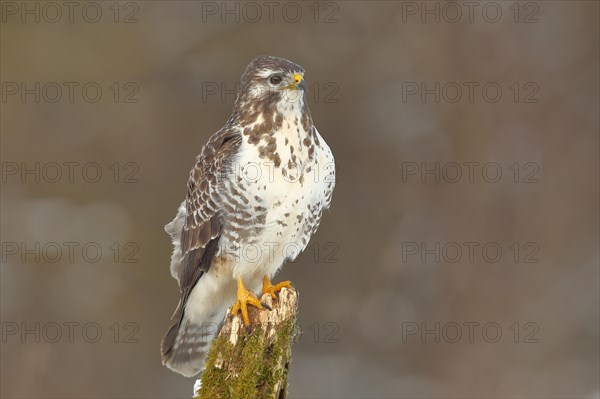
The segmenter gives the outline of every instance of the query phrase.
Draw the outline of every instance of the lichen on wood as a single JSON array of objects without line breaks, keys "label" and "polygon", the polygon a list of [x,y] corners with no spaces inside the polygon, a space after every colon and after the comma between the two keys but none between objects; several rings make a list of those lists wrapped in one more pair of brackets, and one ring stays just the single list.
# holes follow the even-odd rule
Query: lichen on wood
[{"label": "lichen on wood", "polygon": [[298,333],[297,318],[298,294],[296,290],[283,288],[279,294],[278,300],[274,301],[269,295],[265,295],[260,299],[273,310],[249,308],[251,325],[249,329],[245,328],[240,315],[232,316],[228,315],[218,335],[212,342],[201,378],[201,388],[194,398],[199,399],[255,399],[259,398],[282,399],[286,397],[289,366],[291,359],[291,346]]}]

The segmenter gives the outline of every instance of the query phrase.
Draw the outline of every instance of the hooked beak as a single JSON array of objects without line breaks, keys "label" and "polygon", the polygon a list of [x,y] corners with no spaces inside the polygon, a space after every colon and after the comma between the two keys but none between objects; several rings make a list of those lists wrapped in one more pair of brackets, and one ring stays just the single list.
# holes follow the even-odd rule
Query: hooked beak
[{"label": "hooked beak", "polygon": [[294,75],[294,82],[286,86],[281,88],[280,90],[288,89],[289,90],[298,90],[298,88],[305,90],[306,86],[302,75],[297,73],[295,74]]}]

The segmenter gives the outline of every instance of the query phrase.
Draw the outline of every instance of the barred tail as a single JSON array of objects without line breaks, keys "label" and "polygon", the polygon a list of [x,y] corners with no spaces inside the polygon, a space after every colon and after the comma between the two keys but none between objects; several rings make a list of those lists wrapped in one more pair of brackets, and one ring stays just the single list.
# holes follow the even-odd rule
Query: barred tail
[{"label": "barred tail", "polygon": [[161,342],[161,351],[162,363],[172,370],[185,376],[191,377],[202,371],[205,357],[211,342],[220,328],[226,312],[226,306],[233,303],[232,289],[227,287],[234,284],[222,274],[221,279],[212,273],[204,273],[210,268],[219,238],[210,240],[205,251],[199,251],[202,255],[196,268],[191,271],[185,269],[185,258],[182,252],[181,237],[186,215],[185,200],[180,206],[174,220],[165,226],[165,231],[171,236],[173,243],[173,251],[170,268],[172,276],[176,278],[182,290],[179,304],[173,316],[176,321],[169,329]]},{"label": "barred tail", "polygon": [[226,308],[222,311],[211,314],[203,320],[199,319],[193,319],[184,314],[184,316],[169,328],[161,343],[162,363],[172,370],[187,377],[191,377],[201,372],[203,369],[205,358],[211,342],[218,332],[224,319]]}]

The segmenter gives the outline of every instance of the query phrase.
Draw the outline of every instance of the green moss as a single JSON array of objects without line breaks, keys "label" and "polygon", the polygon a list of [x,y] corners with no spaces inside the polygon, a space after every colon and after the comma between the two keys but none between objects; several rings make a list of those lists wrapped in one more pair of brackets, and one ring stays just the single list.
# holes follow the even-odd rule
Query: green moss
[{"label": "green moss", "polygon": [[[286,390],[287,386],[287,374],[288,368],[285,366],[289,363],[291,355],[291,346],[296,329],[296,320],[290,320],[279,325],[276,332],[275,338],[272,344],[264,350],[263,363],[259,378],[259,398],[271,398],[273,395],[273,389],[276,384],[283,380],[284,384],[282,389]],[[285,367],[275,367],[282,363]]]},{"label": "green moss", "polygon": [[222,359],[229,359],[233,350],[233,346],[226,337],[221,337],[221,336],[214,339],[213,341],[205,362],[206,368],[201,377],[202,383],[202,387],[195,399],[214,398],[226,398],[231,396],[222,396],[223,388],[228,386],[227,381],[227,368],[224,364],[222,368],[215,368],[214,366],[220,353]]},{"label": "green moss", "polygon": [[[209,351],[206,362],[207,367],[202,377],[202,388],[197,398],[224,399],[243,399],[274,398],[273,388],[279,381],[283,381],[283,389],[287,390],[288,366],[291,355],[291,345],[297,333],[296,319],[278,325],[273,344],[267,344],[264,337],[265,333],[261,327],[257,327],[248,335],[243,336],[234,348],[225,335],[214,340]],[[224,360],[221,368],[215,368],[214,364],[219,358]],[[282,363],[286,366],[282,368],[276,367]]]}]

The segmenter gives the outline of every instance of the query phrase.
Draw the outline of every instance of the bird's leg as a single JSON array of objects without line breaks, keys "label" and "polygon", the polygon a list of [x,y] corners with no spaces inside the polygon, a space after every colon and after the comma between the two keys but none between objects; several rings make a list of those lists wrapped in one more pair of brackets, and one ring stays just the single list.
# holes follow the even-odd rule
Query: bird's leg
[{"label": "bird's leg", "polygon": [[241,311],[244,324],[244,326],[248,327],[250,323],[247,307],[248,305],[252,305],[260,309],[263,309],[263,305],[261,303],[257,298],[254,293],[246,289],[241,278],[239,276],[237,279],[237,298],[235,303],[231,310],[231,314],[234,315]]},{"label": "bird's leg", "polygon": [[276,294],[283,288],[292,288],[291,281],[284,281],[275,285],[273,285],[266,274],[263,279],[262,295],[267,294],[271,295],[272,299],[275,300],[277,299]]}]

